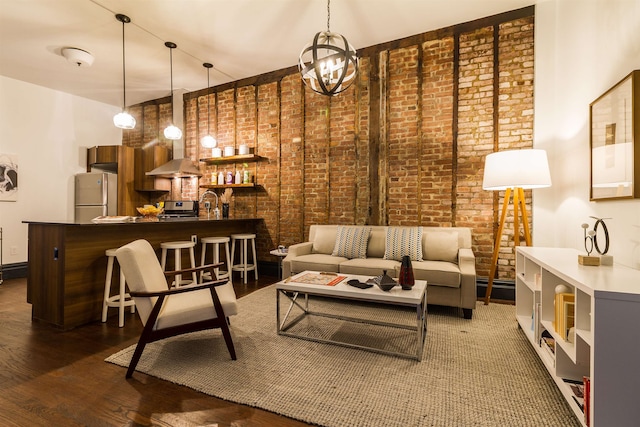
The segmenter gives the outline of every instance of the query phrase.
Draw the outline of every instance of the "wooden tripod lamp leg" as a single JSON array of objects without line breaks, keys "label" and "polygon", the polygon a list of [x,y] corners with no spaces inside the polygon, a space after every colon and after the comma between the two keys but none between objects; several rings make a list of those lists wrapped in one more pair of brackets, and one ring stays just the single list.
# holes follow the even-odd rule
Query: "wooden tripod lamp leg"
[{"label": "wooden tripod lamp leg", "polygon": [[524,232],[525,241],[527,246],[531,246],[531,236],[528,219],[524,194],[524,190],[521,188],[517,188],[519,195],[519,200],[521,207],[522,217]]},{"label": "wooden tripod lamp leg", "polygon": [[486,289],[484,304],[487,305],[489,304],[492,288],[494,277],[496,272],[497,264],[498,257],[500,248],[501,238],[504,227],[506,216],[508,206],[511,195],[511,189],[508,187],[505,191],[504,201],[503,202],[500,221],[495,241],[491,267],[488,282],[487,291]]}]

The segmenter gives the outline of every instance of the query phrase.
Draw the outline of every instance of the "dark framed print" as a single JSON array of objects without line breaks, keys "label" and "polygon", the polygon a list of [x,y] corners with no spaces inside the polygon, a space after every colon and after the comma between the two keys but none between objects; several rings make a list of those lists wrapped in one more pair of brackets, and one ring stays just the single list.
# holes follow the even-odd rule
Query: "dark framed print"
[{"label": "dark framed print", "polygon": [[590,197],[591,201],[598,200],[640,198],[640,131],[640,70],[635,70],[590,104],[590,132],[591,180]]}]

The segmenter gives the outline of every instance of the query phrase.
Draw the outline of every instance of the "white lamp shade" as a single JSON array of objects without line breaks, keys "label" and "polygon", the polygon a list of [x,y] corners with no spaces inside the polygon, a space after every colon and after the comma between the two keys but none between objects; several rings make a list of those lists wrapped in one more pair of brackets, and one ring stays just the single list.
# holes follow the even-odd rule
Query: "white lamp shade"
[{"label": "white lamp shade", "polygon": [[169,125],[164,131],[164,135],[166,139],[173,140],[178,140],[182,138],[182,132],[179,128],[174,125]]},{"label": "white lamp shade", "polygon": [[201,139],[201,143],[202,147],[207,148],[213,148],[217,146],[217,142],[215,138],[214,138],[210,135],[206,135]]},{"label": "white lamp shade", "polygon": [[504,190],[508,188],[521,188],[525,189],[542,188],[551,186],[551,180],[546,152],[540,149],[522,149],[496,152],[486,156],[483,183],[483,189],[488,190]]},{"label": "white lamp shade", "polygon": [[122,129],[131,129],[135,128],[136,122],[135,118],[127,112],[122,112],[117,114],[113,117],[113,121],[115,126]]}]

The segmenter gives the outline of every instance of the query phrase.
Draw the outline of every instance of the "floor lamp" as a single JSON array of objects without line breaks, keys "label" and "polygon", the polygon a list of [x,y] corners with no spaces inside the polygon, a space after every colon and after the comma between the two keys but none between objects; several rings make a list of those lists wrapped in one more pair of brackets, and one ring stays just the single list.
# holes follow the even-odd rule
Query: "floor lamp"
[{"label": "floor lamp", "polygon": [[531,247],[531,239],[524,195],[524,189],[544,188],[551,186],[551,181],[546,151],[538,149],[522,149],[496,152],[486,156],[483,183],[483,190],[505,191],[499,225],[494,245],[492,261],[484,303],[489,304],[499,253],[502,234],[504,228],[507,210],[511,198],[513,195],[514,223],[514,243],[516,247],[520,245],[519,224],[519,217],[522,216],[522,220],[526,245]]}]

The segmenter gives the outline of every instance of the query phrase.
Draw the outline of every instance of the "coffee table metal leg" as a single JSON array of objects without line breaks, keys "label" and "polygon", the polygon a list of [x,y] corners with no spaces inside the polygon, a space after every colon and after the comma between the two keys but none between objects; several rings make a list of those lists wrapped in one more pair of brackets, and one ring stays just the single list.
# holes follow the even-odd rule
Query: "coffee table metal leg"
[{"label": "coffee table metal leg", "polygon": [[[304,307],[299,304],[297,300],[300,292],[294,292],[292,297],[290,296],[288,291],[281,290],[277,290],[276,299],[277,330],[278,334],[294,325],[300,321],[308,312],[308,296],[309,295],[305,294],[305,305]],[[282,294],[290,300],[290,304],[281,322],[280,317],[280,295]],[[294,305],[300,308],[302,312],[299,316],[294,319],[285,327],[288,318],[294,306]]]},{"label": "coffee table metal leg", "polygon": [[417,352],[416,356],[417,360],[421,361],[423,356],[424,346],[426,339],[427,328],[426,319],[426,311],[427,307],[426,298],[426,291],[421,302],[416,308],[417,313],[417,324],[416,328],[417,334]]}]

